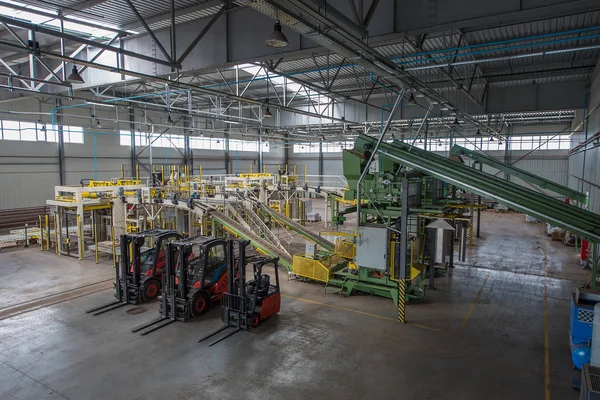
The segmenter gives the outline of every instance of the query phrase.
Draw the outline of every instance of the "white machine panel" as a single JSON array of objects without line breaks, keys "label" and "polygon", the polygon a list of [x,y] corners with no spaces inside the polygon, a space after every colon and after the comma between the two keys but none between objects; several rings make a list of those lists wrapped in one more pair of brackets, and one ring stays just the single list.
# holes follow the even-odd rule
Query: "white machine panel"
[{"label": "white machine panel", "polygon": [[358,235],[356,249],[356,263],[358,266],[381,270],[386,270],[388,266],[388,254],[389,230],[385,228],[359,226],[357,230]]}]

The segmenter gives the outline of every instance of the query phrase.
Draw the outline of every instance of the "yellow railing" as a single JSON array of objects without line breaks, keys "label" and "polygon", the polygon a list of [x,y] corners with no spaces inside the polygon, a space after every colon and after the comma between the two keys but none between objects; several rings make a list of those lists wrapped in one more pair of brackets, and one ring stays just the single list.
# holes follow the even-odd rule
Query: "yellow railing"
[{"label": "yellow railing", "polygon": [[307,258],[301,253],[293,256],[292,271],[293,274],[314,280],[327,283],[329,279],[332,268],[344,262],[345,260],[337,255],[333,255],[319,259],[313,259]]},{"label": "yellow railing", "polygon": [[355,239],[358,235],[344,232],[320,232],[320,236],[335,244],[334,253],[340,256],[347,259],[353,259],[356,254],[356,248]]}]

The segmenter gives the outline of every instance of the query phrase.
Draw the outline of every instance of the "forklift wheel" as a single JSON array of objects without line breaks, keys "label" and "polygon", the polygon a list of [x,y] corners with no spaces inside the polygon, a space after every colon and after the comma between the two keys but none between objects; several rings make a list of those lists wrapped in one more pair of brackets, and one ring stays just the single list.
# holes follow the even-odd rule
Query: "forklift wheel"
[{"label": "forklift wheel", "polygon": [[147,281],[142,285],[142,293],[144,301],[150,301],[155,299],[158,295],[160,291],[160,285],[157,279],[151,279]]},{"label": "forklift wheel", "polygon": [[210,301],[208,295],[204,291],[199,291],[192,297],[191,304],[191,315],[194,317],[198,317],[204,314],[208,310],[210,305]]},{"label": "forklift wheel", "polygon": [[259,314],[255,313],[251,315],[250,323],[252,328],[256,328],[259,324],[260,322],[260,318]]}]

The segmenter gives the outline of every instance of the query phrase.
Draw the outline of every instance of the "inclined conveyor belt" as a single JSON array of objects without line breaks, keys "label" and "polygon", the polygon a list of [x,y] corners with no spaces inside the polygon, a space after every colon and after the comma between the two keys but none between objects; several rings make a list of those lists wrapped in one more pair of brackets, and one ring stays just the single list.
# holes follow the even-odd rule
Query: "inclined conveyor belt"
[{"label": "inclined conveyor belt", "polygon": [[585,194],[575,190],[551,181],[527,171],[518,168],[512,165],[499,161],[494,158],[478,152],[454,144],[451,150],[451,155],[463,155],[504,172],[545,189],[547,189],[559,194],[563,195],[567,198],[586,204],[588,203],[588,198]]},{"label": "inclined conveyor belt", "polygon": [[[463,165],[447,158],[398,141],[391,143],[382,142],[377,153],[391,158],[400,163],[477,194],[497,201],[516,210],[527,214],[541,220],[562,228],[593,242],[600,242],[600,215],[582,209],[516,184]],[[373,149],[378,139],[361,134],[356,140],[355,148],[361,152],[368,143]]]},{"label": "inclined conveyor belt", "polygon": [[257,203],[261,208],[261,209],[283,224],[296,232],[307,239],[315,243],[324,249],[333,253],[335,246],[333,243],[323,238],[318,235],[311,232],[305,227],[293,220],[262,203],[258,202]]}]

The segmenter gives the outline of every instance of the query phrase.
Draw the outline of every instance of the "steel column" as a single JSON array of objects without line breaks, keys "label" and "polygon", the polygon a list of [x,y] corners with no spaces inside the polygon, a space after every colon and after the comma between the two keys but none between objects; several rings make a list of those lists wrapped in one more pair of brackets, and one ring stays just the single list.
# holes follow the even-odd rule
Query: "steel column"
[{"label": "steel column", "polygon": [[136,168],[136,155],[135,132],[135,113],[134,109],[131,104],[129,110],[130,133],[131,137],[130,138],[131,142],[130,150],[131,166],[132,176]]},{"label": "steel column", "polygon": [[[57,130],[58,153],[59,165],[59,181],[60,185],[66,185],[65,168],[64,142],[63,131],[63,119],[61,114],[57,112],[56,116]],[[61,108],[61,99],[56,98],[56,108]]]}]

